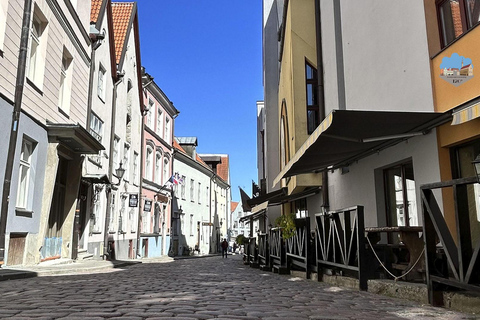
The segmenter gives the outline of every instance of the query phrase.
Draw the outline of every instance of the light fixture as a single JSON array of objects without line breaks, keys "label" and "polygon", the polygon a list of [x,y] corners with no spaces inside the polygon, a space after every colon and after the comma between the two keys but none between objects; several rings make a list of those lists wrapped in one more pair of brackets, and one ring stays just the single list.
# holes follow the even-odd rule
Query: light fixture
[{"label": "light fixture", "polygon": [[122,162],[120,162],[119,166],[120,167],[116,169],[115,172],[116,175],[119,180],[120,181],[116,184],[113,184],[118,186],[120,184],[125,172],[125,170],[126,169],[122,168]]},{"label": "light fixture", "polygon": [[478,183],[480,183],[480,153],[472,162],[474,166],[475,172],[477,179]]}]

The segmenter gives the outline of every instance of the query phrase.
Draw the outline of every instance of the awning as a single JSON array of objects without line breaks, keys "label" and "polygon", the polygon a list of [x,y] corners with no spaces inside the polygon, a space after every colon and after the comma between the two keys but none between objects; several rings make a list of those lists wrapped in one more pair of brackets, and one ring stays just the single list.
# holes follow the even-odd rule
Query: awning
[{"label": "awning", "polygon": [[253,220],[251,221],[257,220],[262,216],[264,215],[266,211],[265,210],[261,210],[261,211],[254,213],[248,215],[240,218],[239,221],[240,222],[244,222],[246,221],[249,222],[251,218]]},{"label": "awning", "polygon": [[252,214],[254,214],[266,209],[269,203],[269,201],[266,201],[252,208]]},{"label": "awning", "polygon": [[273,183],[274,187],[282,178],[304,173],[318,172],[347,166],[351,163],[395,144],[407,138],[425,134],[432,128],[449,120],[451,116],[447,113],[403,112],[375,111],[333,110],[309,137],[275,179]]},{"label": "awning", "polygon": [[91,183],[102,184],[111,184],[106,174],[85,174],[82,178],[82,180],[86,180]]},{"label": "awning", "polygon": [[283,188],[276,190],[260,196],[250,199],[247,200],[247,203],[250,208],[252,208],[257,205],[258,205],[267,201],[274,201],[279,198],[283,197],[288,194],[287,193],[287,188]]},{"label": "awning", "polygon": [[49,138],[53,138],[57,141],[62,144],[76,153],[89,154],[98,154],[99,151],[105,149],[103,145],[96,139],[85,129],[82,126],[73,124],[56,124],[50,123],[46,125]]},{"label": "awning", "polygon": [[474,119],[480,117],[480,102],[478,102],[474,104],[464,108],[458,111],[453,113],[453,119],[451,124],[454,125],[459,125]]}]

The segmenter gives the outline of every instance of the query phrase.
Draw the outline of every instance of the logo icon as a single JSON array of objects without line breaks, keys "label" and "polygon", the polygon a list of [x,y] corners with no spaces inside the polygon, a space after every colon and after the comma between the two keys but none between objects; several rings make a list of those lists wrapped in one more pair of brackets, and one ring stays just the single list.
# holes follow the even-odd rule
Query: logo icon
[{"label": "logo icon", "polygon": [[473,68],[472,59],[461,56],[457,53],[453,53],[450,57],[444,57],[440,66],[440,76],[441,78],[457,87],[473,78]]}]

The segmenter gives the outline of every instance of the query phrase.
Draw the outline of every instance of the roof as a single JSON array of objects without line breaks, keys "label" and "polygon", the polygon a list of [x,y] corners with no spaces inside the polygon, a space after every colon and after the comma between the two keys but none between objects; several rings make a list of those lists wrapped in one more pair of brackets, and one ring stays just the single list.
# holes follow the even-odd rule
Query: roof
[{"label": "roof", "polygon": [[232,201],[231,204],[231,212],[234,212],[237,207],[239,203],[240,202],[236,202]]},{"label": "roof", "polygon": [[175,140],[177,140],[179,144],[194,144],[196,147],[198,144],[197,137],[175,137]]},{"label": "roof", "polygon": [[[178,142],[176,137],[173,141],[173,145],[174,149],[175,149],[181,153],[188,156],[187,152],[183,149],[179,143]],[[201,165],[210,170],[212,169],[197,155],[196,156],[196,162],[200,163]]]},{"label": "roof", "polygon": [[217,166],[217,175],[221,178],[226,182],[228,183],[229,181],[229,160],[228,155],[222,155],[221,158],[221,164],[220,162]]},{"label": "roof", "polygon": [[182,153],[187,154],[186,152],[180,145],[175,138],[173,141],[173,147]]},{"label": "roof", "polygon": [[120,3],[116,2],[113,2],[112,5],[113,27],[114,31],[115,49],[116,63],[119,64],[121,58],[122,52],[126,38],[130,20],[131,20],[132,11],[134,6],[134,2],[124,2]]},{"label": "roof", "polygon": [[471,64],[469,64],[464,66],[460,69],[465,69],[470,67]]},{"label": "roof", "polygon": [[97,22],[100,11],[102,4],[103,0],[92,0],[91,3],[90,22]]}]

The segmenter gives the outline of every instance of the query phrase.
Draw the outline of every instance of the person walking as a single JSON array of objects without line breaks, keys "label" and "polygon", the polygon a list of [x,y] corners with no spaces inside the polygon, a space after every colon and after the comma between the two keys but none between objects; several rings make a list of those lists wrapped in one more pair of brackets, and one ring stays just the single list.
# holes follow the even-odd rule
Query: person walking
[{"label": "person walking", "polygon": [[221,244],[222,250],[222,256],[223,258],[227,258],[228,243],[225,238]]}]

